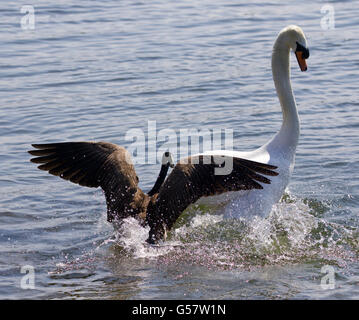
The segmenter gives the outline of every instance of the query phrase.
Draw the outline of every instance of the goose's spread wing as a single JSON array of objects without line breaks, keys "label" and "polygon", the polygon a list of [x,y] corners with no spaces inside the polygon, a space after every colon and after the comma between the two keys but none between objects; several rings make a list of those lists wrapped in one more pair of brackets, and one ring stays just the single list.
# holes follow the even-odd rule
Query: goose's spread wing
[{"label": "goose's spread wing", "polygon": [[141,212],[141,205],[145,198],[144,194],[138,186],[138,178],[128,152],[125,148],[110,143],[102,142],[67,142],[63,143],[43,144],[35,144],[31,145],[36,149],[28,152],[37,158],[31,158],[32,162],[40,164],[39,169],[47,171],[51,174],[80,185],[90,187],[101,187],[104,191],[106,197],[108,220],[112,221],[115,217],[124,218],[127,216],[135,216]]},{"label": "goose's spread wing", "polygon": [[274,176],[279,174],[273,170],[278,167],[270,165],[256,162],[239,158],[225,157],[224,162],[231,161],[233,165],[231,172],[225,175],[218,175],[215,170],[219,168],[218,161],[212,156],[198,156],[188,158],[186,163],[178,163],[173,170],[160,189],[156,199],[150,203],[147,214],[146,219],[150,227],[150,234],[148,242],[152,243],[162,238],[166,228],[170,229],[180,215],[190,204],[194,203],[200,198],[206,196],[211,196],[225,192],[242,190],[259,189],[263,188],[258,182],[269,184],[270,180],[263,175]]}]

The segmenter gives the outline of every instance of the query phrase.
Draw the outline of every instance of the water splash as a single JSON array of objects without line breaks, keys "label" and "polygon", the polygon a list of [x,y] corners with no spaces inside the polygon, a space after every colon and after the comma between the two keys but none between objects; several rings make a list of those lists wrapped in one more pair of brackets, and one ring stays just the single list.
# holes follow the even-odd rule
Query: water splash
[{"label": "water splash", "polygon": [[358,261],[358,233],[342,225],[329,222],[320,217],[323,211],[331,209],[321,202],[319,206],[317,201],[301,200],[287,194],[280,203],[274,205],[269,216],[265,218],[255,217],[249,220],[245,219],[226,220],[221,216],[217,216],[207,213],[197,214],[186,224],[180,227],[171,233],[171,241],[181,241],[185,246],[175,248],[166,255],[159,257],[160,264],[187,264],[204,266],[210,269],[216,268],[233,269],[244,268],[249,269],[266,265],[282,265],[290,263],[301,263],[317,261],[345,268],[348,262]]},{"label": "water splash", "polygon": [[130,217],[123,220],[121,226],[115,230],[111,238],[104,240],[96,249],[97,252],[104,247],[105,248],[112,246],[111,250],[117,250],[116,254],[120,253],[120,257],[136,258],[153,259],[166,254],[176,246],[182,244],[176,241],[166,242],[156,245],[151,245],[146,242],[149,232],[149,226],[143,228],[135,218]]},{"label": "water splash", "polygon": [[[344,268],[350,263],[358,260],[359,249],[359,234],[355,229],[325,220],[323,214],[331,209],[329,204],[309,199],[299,199],[287,193],[280,202],[274,205],[268,217],[258,217],[238,219],[224,219],[220,209],[206,206],[194,206],[184,213],[169,234],[168,240],[156,246],[146,244],[149,228],[141,226],[136,219],[132,218],[125,219],[119,230],[115,231],[111,237],[103,241],[96,247],[95,252],[111,250],[115,250],[118,259],[142,259],[154,261],[160,266],[171,265],[188,265],[205,267],[209,270],[218,269],[228,270],[239,269],[249,270],[268,265],[282,265],[298,263],[316,262],[333,265]],[[66,269],[75,263],[72,262],[58,269]]]}]

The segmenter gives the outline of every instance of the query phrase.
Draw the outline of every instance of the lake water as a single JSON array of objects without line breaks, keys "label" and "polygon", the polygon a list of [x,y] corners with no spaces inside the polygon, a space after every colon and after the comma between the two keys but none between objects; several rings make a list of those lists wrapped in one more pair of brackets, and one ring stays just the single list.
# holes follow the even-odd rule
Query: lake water
[{"label": "lake water", "polygon": [[[33,1],[36,25],[31,29],[18,1],[2,1],[1,11],[0,88],[0,299],[359,299],[359,218],[359,98],[358,87],[359,65],[358,1],[330,1],[328,12],[320,11],[328,2],[299,1],[188,1],[61,1]],[[268,217],[251,220],[225,221],[209,207],[193,207],[183,215],[165,246],[153,247],[144,246],[147,231],[128,219],[120,236],[106,220],[105,200],[101,190],[80,187],[38,170],[27,153],[33,143],[69,141],[106,141],[129,147],[132,142],[125,138],[129,130],[138,129],[146,133],[149,121],[156,121],[157,130],[172,129],[176,132],[184,128],[233,129],[234,149],[251,150],[265,143],[280,128],[281,114],[271,75],[270,57],[273,43],[278,32],[291,23],[303,27],[311,52],[306,73],[301,73],[292,54],[292,81],[301,120],[301,134],[294,173],[285,195]],[[136,168],[143,190],[151,189],[160,164],[138,164]],[[34,289],[22,289],[23,266],[32,266],[35,276]],[[335,24],[330,19],[331,8]]]}]

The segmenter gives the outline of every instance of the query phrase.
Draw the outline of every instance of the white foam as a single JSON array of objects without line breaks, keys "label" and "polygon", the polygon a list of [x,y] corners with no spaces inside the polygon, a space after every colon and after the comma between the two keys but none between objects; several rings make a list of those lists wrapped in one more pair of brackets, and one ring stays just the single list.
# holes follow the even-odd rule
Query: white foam
[{"label": "white foam", "polygon": [[146,242],[149,232],[149,227],[142,227],[137,220],[131,217],[124,219],[122,224],[118,232],[119,237],[117,242],[126,250],[132,253],[135,258],[154,258],[167,253],[172,247],[170,244],[165,246],[161,245],[154,246],[150,245]]},{"label": "white foam", "polygon": [[301,200],[289,195],[289,201],[275,204],[267,217],[254,216],[250,218],[226,219],[223,214],[196,212],[186,216],[192,216],[185,224],[171,231],[170,239],[158,245],[150,245],[145,242],[148,237],[149,227],[143,228],[136,219],[130,218],[125,219],[115,238],[111,240],[122,246],[133,258],[160,259],[160,263],[190,263],[216,267],[232,268],[256,266],[266,264],[278,264],[295,262],[310,258],[329,258],[339,262],[346,254],[337,254],[343,250],[338,241],[332,238],[349,233],[314,215],[310,206]]}]

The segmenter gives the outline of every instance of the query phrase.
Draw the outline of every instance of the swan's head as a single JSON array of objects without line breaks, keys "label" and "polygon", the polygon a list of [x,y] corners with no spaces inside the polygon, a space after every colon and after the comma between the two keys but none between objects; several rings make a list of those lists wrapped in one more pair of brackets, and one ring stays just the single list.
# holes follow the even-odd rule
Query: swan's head
[{"label": "swan's head", "polygon": [[279,34],[275,46],[288,50],[288,49],[292,49],[296,56],[298,63],[302,72],[307,70],[306,58],[307,60],[309,57],[309,51],[306,38],[301,28],[295,25],[291,25],[284,28]]}]

